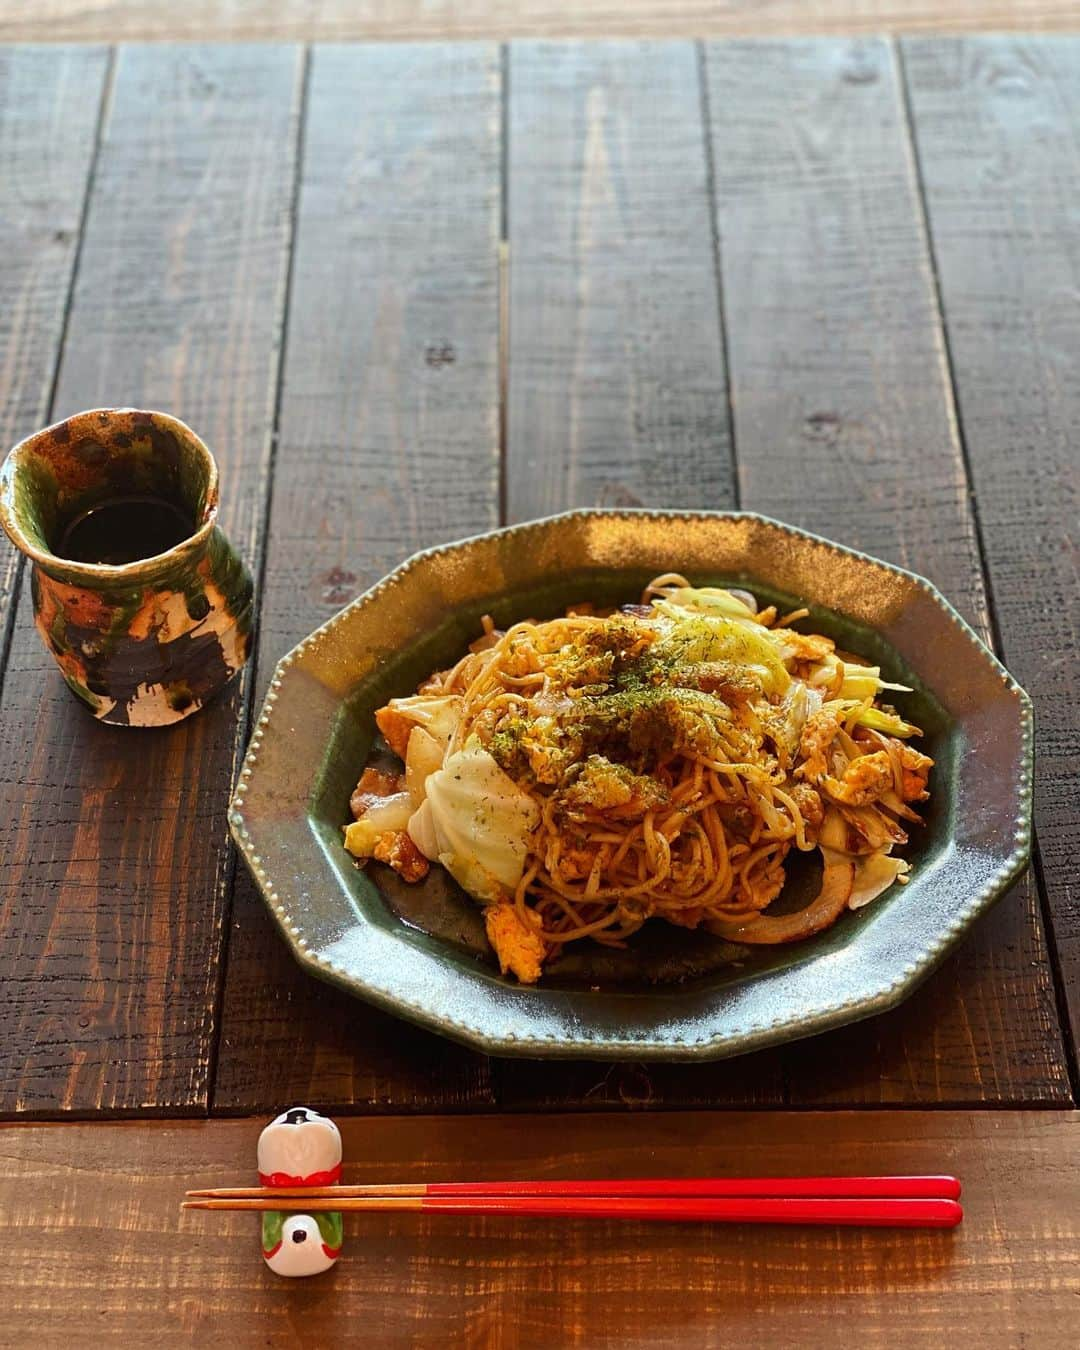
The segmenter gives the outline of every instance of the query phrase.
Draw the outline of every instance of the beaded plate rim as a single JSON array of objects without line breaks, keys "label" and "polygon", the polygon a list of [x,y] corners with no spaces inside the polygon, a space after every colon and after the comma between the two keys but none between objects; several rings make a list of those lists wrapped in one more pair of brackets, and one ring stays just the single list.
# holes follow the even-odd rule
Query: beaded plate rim
[{"label": "beaded plate rim", "polygon": [[[1034,716],[1030,699],[993,652],[936,587],[917,573],[757,512],[582,508],[471,535],[416,552],[298,643],[277,662],[239,773],[229,810],[231,833],[273,918],[297,960],[309,972],[406,1019],[488,1054],[573,1058],[621,1058],[680,1060],[721,1058],[816,1034],[890,1010],[906,998],[944,959],[977,920],[1019,877],[1031,859]],[[424,563],[497,538],[512,538],[582,521],[624,520],[629,517],[674,524],[748,522],[771,529],[907,581],[925,593],[994,672],[1016,703],[1020,735],[1020,769],[1014,785],[1012,847],[992,876],[964,903],[932,941],[908,959],[897,974],[871,991],[832,1002],[819,1002],[810,1013],[797,1017],[765,1017],[694,1037],[635,1035],[617,1037],[579,1025],[572,1037],[520,1030],[496,1034],[452,1014],[426,1007],[322,954],[318,941],[305,925],[301,902],[289,877],[275,879],[260,852],[259,827],[244,809],[258,791],[256,773],[265,736],[277,728],[273,717],[290,670],[358,609],[370,607]]]}]

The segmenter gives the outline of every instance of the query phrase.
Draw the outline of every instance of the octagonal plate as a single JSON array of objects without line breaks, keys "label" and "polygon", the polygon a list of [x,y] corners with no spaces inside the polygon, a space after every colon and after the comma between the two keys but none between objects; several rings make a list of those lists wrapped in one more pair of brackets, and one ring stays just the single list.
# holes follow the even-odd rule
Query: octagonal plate
[{"label": "octagonal plate", "polygon": [[[1025,867],[1030,849],[1032,722],[1029,699],[952,607],[923,578],[752,513],[579,511],[491,533],[417,554],[301,643],[278,665],[244,763],[230,812],[231,830],[284,937],[305,969],[403,1017],[489,1053],[532,1056],[687,1060],[724,1057],[816,1033],[886,1010],[910,994]],[[882,665],[887,677],[914,687],[897,706],[927,731],[924,747],[937,761],[926,822],[905,852],[913,864],[911,880],[808,942],[771,950],[739,948],[659,923],[647,925],[622,955],[583,943],[534,988],[502,978],[486,949],[477,907],[437,867],[421,886],[407,887],[386,869],[359,870],[341,845],[350,792],[373,745],[373,711],[391,695],[411,693],[427,672],[453,663],[489,611],[498,621],[552,617],[573,601],[634,601],[650,576],[679,570],[697,584],[738,584],[785,608],[809,605],[808,626]]]}]

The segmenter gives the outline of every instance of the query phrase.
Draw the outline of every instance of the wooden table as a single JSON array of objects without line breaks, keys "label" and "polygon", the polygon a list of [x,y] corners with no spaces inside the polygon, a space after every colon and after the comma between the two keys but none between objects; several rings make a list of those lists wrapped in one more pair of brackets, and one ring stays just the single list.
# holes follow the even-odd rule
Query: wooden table
[{"label": "wooden table", "polygon": [[252,4],[231,0],[186,0],[181,6],[149,0],[0,0],[0,41],[276,40],[280,41],[409,40],[556,38],[780,36],[895,32],[1076,31],[1078,20],[1076,0],[891,0],[667,0],[513,0],[376,0],[260,0]]},{"label": "wooden table", "polygon": [[[206,438],[221,462],[225,526],[260,578],[258,658],[227,697],[172,732],[125,734],[96,725],[69,696],[31,628],[29,587],[12,554],[3,555],[0,735],[0,1111],[0,1282],[4,1340],[319,1342],[362,1324],[377,1345],[663,1345],[832,1343],[837,1313],[860,1343],[1073,1344],[1080,1283],[1080,1156],[1075,1045],[1080,1026],[1077,589],[1080,410],[1080,42],[1074,38],[464,46],[7,48],[0,55],[0,424],[4,444],[81,407],[125,403],[174,411]],[[900,1011],[822,1038],[711,1066],[491,1061],[402,1024],[301,975],[276,935],[226,836],[225,804],[255,706],[279,654],[414,548],[576,504],[755,508],[912,567],[936,581],[1035,697],[1039,727],[1036,868]],[[967,1182],[968,1220],[955,1236],[395,1220],[358,1229],[335,1276],[291,1287],[262,1270],[250,1223],[176,1214],[184,1183],[236,1179],[251,1168],[260,1118],[297,1099],[343,1116],[352,1176],[956,1168]]]}]

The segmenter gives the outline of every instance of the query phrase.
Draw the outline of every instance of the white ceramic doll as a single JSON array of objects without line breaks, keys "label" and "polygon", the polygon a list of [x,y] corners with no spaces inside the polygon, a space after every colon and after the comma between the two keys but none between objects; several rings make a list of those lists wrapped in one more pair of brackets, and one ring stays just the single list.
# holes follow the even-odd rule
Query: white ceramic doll
[{"label": "white ceramic doll", "polygon": [[[334,1185],[340,1180],[342,1152],[340,1134],[334,1122],[308,1107],[293,1107],[281,1113],[260,1134],[257,1157],[260,1183],[269,1187]],[[308,1214],[267,1211],[262,1214],[262,1254],[274,1273],[285,1276],[307,1276],[327,1270],[336,1262],[342,1248],[342,1215],[338,1212]]]}]

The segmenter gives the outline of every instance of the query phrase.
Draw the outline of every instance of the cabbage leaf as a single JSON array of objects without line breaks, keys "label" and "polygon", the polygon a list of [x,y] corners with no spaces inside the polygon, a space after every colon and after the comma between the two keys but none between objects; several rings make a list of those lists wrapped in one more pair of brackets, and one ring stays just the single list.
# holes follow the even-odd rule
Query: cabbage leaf
[{"label": "cabbage leaf", "polygon": [[460,695],[431,696],[426,694],[390,699],[387,707],[402,717],[423,728],[445,748],[462,717],[462,699]]},{"label": "cabbage leaf", "polygon": [[714,587],[680,587],[672,592],[666,601],[658,602],[658,607],[665,604],[710,615],[743,620],[756,620],[754,611],[736,596],[726,589]]},{"label": "cabbage leaf", "polygon": [[892,736],[904,738],[920,735],[919,729],[905,721],[898,715],[877,707],[869,706],[861,710],[855,720],[859,724]]},{"label": "cabbage leaf", "polygon": [[886,690],[902,692],[912,692],[908,686],[884,681],[881,677],[880,666],[863,666],[847,661],[842,663],[844,675],[839,697],[856,701],[876,698],[879,692]]},{"label": "cabbage leaf", "polygon": [[676,619],[674,627],[655,645],[657,653],[669,652],[678,659],[691,663],[723,661],[745,666],[758,676],[766,693],[784,694],[791,683],[791,678],[782,661],[775,641],[761,624],[711,615],[679,613],[675,608],[658,601],[658,606],[667,616]]},{"label": "cabbage leaf", "polygon": [[496,901],[515,889],[522,876],[532,833],[539,825],[539,808],[531,796],[515,784],[487,751],[474,741],[448,757],[442,768],[429,775],[426,782],[426,806],[410,823],[410,833],[421,852],[435,844],[438,859],[471,896],[484,901]]}]

